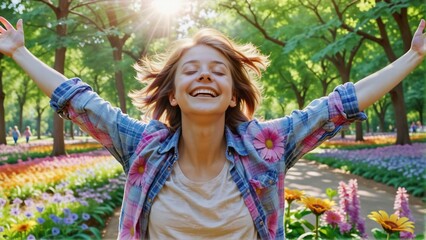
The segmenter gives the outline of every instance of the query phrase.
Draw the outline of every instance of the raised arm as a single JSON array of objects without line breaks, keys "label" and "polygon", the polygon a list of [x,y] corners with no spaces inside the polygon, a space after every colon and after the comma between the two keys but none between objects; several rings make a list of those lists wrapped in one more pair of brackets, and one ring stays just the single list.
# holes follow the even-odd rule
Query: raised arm
[{"label": "raised arm", "polygon": [[377,72],[366,77],[355,84],[357,98],[360,110],[364,110],[382,97],[397,85],[417,66],[423,61],[426,53],[426,39],[423,31],[426,25],[425,20],[422,19],[413,37],[410,50],[395,61]]},{"label": "raised arm", "polygon": [[45,64],[33,55],[25,46],[23,26],[23,22],[22,19],[18,20],[16,27],[16,29],[4,18],[0,16],[0,21],[3,25],[0,25],[0,53],[12,57],[15,61],[36,83],[41,90],[50,98],[55,89],[63,82],[68,79],[66,77],[52,68]]}]

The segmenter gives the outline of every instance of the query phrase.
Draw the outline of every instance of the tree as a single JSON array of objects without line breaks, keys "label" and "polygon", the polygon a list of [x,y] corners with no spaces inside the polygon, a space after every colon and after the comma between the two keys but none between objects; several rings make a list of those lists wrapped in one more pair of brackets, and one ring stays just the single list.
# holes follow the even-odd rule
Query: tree
[{"label": "tree", "polygon": [[24,77],[22,81],[18,82],[20,84],[15,85],[15,92],[17,97],[18,111],[19,120],[18,121],[18,127],[22,132],[23,128],[23,117],[24,107],[27,101],[30,96],[31,92],[34,88],[35,87],[30,78],[28,77]]},{"label": "tree", "polygon": [[[339,26],[336,21],[328,12],[328,6],[320,3],[322,1],[299,1],[299,5],[295,4],[287,7],[292,9],[292,18],[304,19],[304,22],[308,22],[309,27],[305,29],[299,29],[303,32],[291,37],[286,41],[280,40],[267,31],[265,27],[266,21],[278,22],[270,18],[278,18],[279,14],[273,14],[273,8],[269,8],[269,14],[255,10],[261,7],[255,6],[249,1],[245,0],[244,4],[228,3],[221,4],[226,8],[234,11],[262,33],[266,39],[284,48],[286,53],[292,52],[293,55],[302,56],[294,52],[297,46],[308,43],[309,45],[310,38],[318,40],[325,46],[322,50],[318,50],[318,46],[304,46],[305,50],[312,53],[314,62],[321,62],[322,59],[326,59],[334,65],[340,75],[342,84],[350,81],[350,74],[354,59],[363,42],[363,38],[353,38],[353,35],[348,35],[344,32],[339,31]],[[318,73],[313,76],[320,81],[323,87],[324,93],[329,84],[336,78],[330,75],[319,77]],[[292,89],[295,90],[296,98],[300,101],[301,97],[300,93],[294,86],[302,83],[294,82]],[[362,140],[362,129],[358,123],[357,128],[358,136],[356,140]],[[315,18],[307,17],[306,10],[312,13]],[[324,69],[326,65],[323,63],[318,64]],[[306,11],[301,11],[301,6]],[[342,137],[344,136],[342,131]]]},{"label": "tree", "polygon": [[[395,1],[385,0],[387,1],[376,0],[374,6],[369,9],[364,15],[360,16],[359,20],[355,26],[347,22],[346,16],[342,10],[339,7],[335,0],[332,0],[335,12],[341,22],[341,27],[346,30],[355,33],[364,38],[377,44],[382,47],[390,63],[397,59],[397,54],[391,43],[391,36],[387,28],[390,24],[386,24],[385,16],[389,14],[391,15],[397,27],[396,28],[400,33],[400,39],[402,39],[404,51],[408,51],[411,44],[412,35],[410,29],[409,21],[407,12],[411,2],[407,0]],[[410,144],[411,142],[409,137],[406,107],[404,103],[404,97],[403,84],[399,83],[390,93],[392,102],[395,112],[395,125],[397,132],[396,144]],[[376,29],[380,37],[378,37],[363,29],[373,29],[371,22],[372,19],[376,24]],[[353,22],[353,18],[348,19]],[[395,32],[393,28],[390,32]]]},{"label": "tree", "polygon": [[381,132],[386,132],[385,125],[385,118],[387,110],[390,105],[390,101],[389,101],[388,97],[384,97],[372,105],[374,111],[378,117],[379,121],[379,127]]},{"label": "tree", "polygon": [[[93,4],[102,1],[100,0],[82,1],[78,1],[77,5],[72,5],[73,0],[58,0],[57,5],[55,5],[49,0],[36,0],[48,6],[55,14],[57,22],[56,27],[57,45],[55,52],[54,69],[64,75],[66,54],[67,49],[66,40],[68,32],[68,24],[67,20],[70,12],[81,7]],[[64,121],[55,112],[54,117],[54,126],[53,130],[54,134],[53,150],[52,155],[57,156],[66,154],[65,148],[64,135]]]},{"label": "tree", "polygon": [[[89,14],[84,14],[73,11],[72,12],[82,18],[86,24],[88,24],[96,28],[100,33],[106,37],[112,49],[112,54],[114,62],[114,69],[116,88],[118,94],[120,109],[125,113],[127,112],[126,101],[126,94],[123,73],[120,67],[123,57],[125,42],[131,38],[133,28],[129,25],[135,24],[140,17],[140,12],[128,8],[122,9],[123,4],[129,6],[136,1],[133,0],[125,0],[120,2],[116,1],[99,5],[96,9],[86,4],[86,10],[89,10],[91,17],[89,17]],[[142,45],[141,54],[147,52]],[[135,57],[131,51],[126,51],[130,56]]]}]

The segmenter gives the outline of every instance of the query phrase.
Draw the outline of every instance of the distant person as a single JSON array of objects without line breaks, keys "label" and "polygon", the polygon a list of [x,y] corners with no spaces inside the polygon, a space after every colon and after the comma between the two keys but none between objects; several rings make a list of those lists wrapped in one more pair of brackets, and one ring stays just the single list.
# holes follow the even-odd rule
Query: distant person
[{"label": "distant person", "polygon": [[413,121],[410,127],[411,127],[411,131],[412,133],[416,133],[417,131],[417,126],[415,122]]},{"label": "distant person", "polygon": [[14,126],[14,129],[12,131],[12,135],[14,142],[15,145],[17,145],[17,141],[18,139],[21,135],[19,130],[17,126]]},{"label": "distant person", "polygon": [[416,123],[417,127],[417,131],[419,132],[423,132],[423,127],[420,121],[417,121]]},{"label": "distant person", "polygon": [[31,135],[32,137],[32,135],[31,131],[30,126],[27,126],[24,132],[24,136],[26,137],[26,143],[28,143],[30,138]]}]

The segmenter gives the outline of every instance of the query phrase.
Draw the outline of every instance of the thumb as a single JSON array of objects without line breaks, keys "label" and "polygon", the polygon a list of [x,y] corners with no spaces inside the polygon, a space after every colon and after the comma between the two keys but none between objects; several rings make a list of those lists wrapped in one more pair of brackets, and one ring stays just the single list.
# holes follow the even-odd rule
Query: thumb
[{"label": "thumb", "polygon": [[16,28],[18,31],[22,31],[23,33],[23,21],[24,20],[20,19],[17,21]]}]

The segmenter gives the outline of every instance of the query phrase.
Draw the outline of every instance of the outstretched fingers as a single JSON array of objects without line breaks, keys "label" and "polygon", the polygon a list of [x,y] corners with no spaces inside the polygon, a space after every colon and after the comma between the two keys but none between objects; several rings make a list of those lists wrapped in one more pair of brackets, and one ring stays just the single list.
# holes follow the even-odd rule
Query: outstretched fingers
[{"label": "outstretched fingers", "polygon": [[0,16],[0,21],[6,28],[7,29],[2,28],[2,30],[7,30],[14,29],[14,28],[10,23],[10,22],[3,17]]},{"label": "outstretched fingers", "polygon": [[421,20],[417,29],[415,33],[415,35],[419,35],[423,34],[423,30],[425,29],[426,23],[424,19],[421,19]]}]

